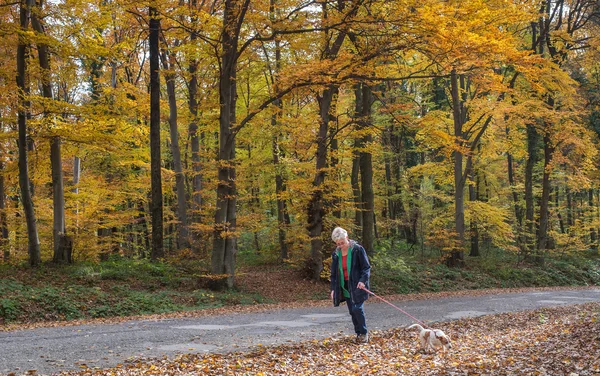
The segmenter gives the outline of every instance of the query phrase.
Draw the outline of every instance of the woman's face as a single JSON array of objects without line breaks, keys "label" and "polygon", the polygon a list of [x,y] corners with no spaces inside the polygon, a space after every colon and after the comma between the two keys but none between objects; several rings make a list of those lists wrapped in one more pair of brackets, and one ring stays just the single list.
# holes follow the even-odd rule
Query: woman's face
[{"label": "woman's face", "polygon": [[348,237],[344,237],[346,238],[339,239],[335,242],[336,246],[344,249],[348,247],[349,246],[349,242]]}]

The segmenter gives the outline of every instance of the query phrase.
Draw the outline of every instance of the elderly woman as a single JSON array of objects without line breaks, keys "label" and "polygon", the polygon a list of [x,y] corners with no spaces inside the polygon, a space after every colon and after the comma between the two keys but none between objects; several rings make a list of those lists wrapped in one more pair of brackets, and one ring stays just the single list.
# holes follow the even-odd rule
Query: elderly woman
[{"label": "elderly woman", "polygon": [[365,249],[361,245],[354,241],[349,239],[347,231],[340,227],[336,227],[332,233],[332,239],[337,246],[332,255],[331,274],[331,298],[336,307],[345,300],[352,319],[358,343],[368,343],[369,337],[363,305],[369,294],[363,288],[369,289],[370,265]]}]

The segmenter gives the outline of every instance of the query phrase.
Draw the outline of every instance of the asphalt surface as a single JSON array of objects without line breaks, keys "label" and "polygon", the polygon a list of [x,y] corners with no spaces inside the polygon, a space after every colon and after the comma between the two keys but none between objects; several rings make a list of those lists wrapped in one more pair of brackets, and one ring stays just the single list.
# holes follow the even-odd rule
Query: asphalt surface
[{"label": "asphalt surface", "polygon": [[[25,374],[33,370],[42,375],[49,375],[86,366],[92,368],[108,368],[127,361],[139,358],[174,356],[180,353],[211,353],[239,351],[247,351],[259,345],[264,346],[353,334],[351,321],[345,306],[284,309],[258,313],[239,313],[191,318],[131,321],[116,324],[86,325],[32,329],[0,333],[0,374]],[[600,302],[600,288],[593,289],[528,292],[396,302],[391,302],[414,317],[425,322],[435,322],[507,312],[515,312],[555,306]],[[402,327],[412,323],[412,319],[381,300],[371,297],[366,305],[367,323],[370,331]]]}]

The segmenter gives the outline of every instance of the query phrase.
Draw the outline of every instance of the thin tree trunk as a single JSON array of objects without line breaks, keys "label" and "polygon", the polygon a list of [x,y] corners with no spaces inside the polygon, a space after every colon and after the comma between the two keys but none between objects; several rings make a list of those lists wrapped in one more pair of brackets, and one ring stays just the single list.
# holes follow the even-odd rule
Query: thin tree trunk
[{"label": "thin tree trunk", "polygon": [[61,149],[61,140],[59,136],[52,139],[51,150],[52,178],[53,190],[54,214],[54,256],[53,261],[57,263],[72,263],[72,240],[66,233],[65,207],[64,190],[62,166]]},{"label": "thin tree trunk", "polygon": [[[355,207],[354,223],[356,227],[362,229],[363,224],[362,220],[363,220],[362,212],[363,208],[360,187],[360,152],[358,151],[362,146],[362,138],[358,138],[354,140],[354,149],[352,162],[351,183],[353,194],[353,199]],[[362,239],[356,239],[360,241]]]},{"label": "thin tree trunk", "polygon": [[18,123],[19,175],[19,182],[23,207],[26,220],[28,237],[28,246],[29,264],[35,267],[41,265],[41,260],[40,245],[34,208],[30,184],[28,168],[28,149],[27,120],[30,103],[27,97],[29,93],[27,76],[27,66],[29,58],[29,47],[26,34],[29,28],[30,16],[30,11],[34,4],[32,0],[20,0],[20,28],[22,33],[19,35],[17,53],[17,84],[19,91]]},{"label": "thin tree trunk", "polygon": [[[186,249],[190,247],[190,242],[188,230],[189,226],[187,214],[187,207],[185,183],[185,177],[183,170],[179,142],[178,119],[177,106],[175,88],[175,75],[170,73],[165,75],[169,106],[169,120],[171,144],[171,151],[173,158],[173,167],[175,172],[177,201],[177,215],[178,225],[176,230],[178,247],[180,249]],[[175,68],[172,55],[163,52],[162,57],[164,70],[168,71]]]},{"label": "thin tree trunk", "polygon": [[[372,255],[374,250],[375,228],[374,205],[373,178],[372,156],[370,152],[364,151],[360,151],[361,196],[363,205],[362,218],[362,244],[369,255]],[[362,110],[360,123],[362,128],[370,127],[371,106],[373,102],[373,97],[371,89],[367,84],[362,84]],[[363,147],[368,146],[372,141],[372,134],[368,133],[363,138]]]},{"label": "thin tree trunk", "polygon": [[72,193],[78,194],[79,192],[79,188],[78,186],[80,181],[81,169],[81,160],[79,157],[75,156],[73,160],[73,177],[72,182],[73,186]]},{"label": "thin tree trunk", "polygon": [[[51,140],[51,162],[53,197],[53,240],[54,250],[53,261],[57,263],[72,263],[71,252],[71,241],[66,234],[66,221],[63,176],[61,154],[61,138],[55,135]],[[39,43],[37,47],[39,62],[42,74],[42,80],[41,84],[43,97],[49,100],[54,100],[50,79],[51,68],[48,47],[45,43]],[[31,20],[33,29],[38,33],[42,35],[46,34],[38,15],[42,9],[42,2],[40,1],[36,7],[36,12],[32,13]],[[44,109],[44,118],[48,121],[52,121],[48,112]]]},{"label": "thin tree trunk", "polygon": [[546,250],[549,248],[549,238],[548,234],[549,228],[549,205],[551,189],[550,172],[548,170],[554,150],[548,135],[543,136],[544,146],[544,169],[542,185],[542,195],[540,203],[540,221],[538,237],[538,253],[535,261],[539,263],[543,263]]},{"label": "thin tree trunk", "polygon": [[525,203],[526,235],[526,241],[527,249],[531,252],[535,247],[535,216],[534,208],[535,204],[534,199],[533,185],[534,179],[533,173],[534,167],[537,163],[539,159],[538,147],[539,135],[533,124],[527,124],[527,141],[528,157],[526,162],[525,177]]},{"label": "thin tree trunk", "polygon": [[[271,116],[271,125],[274,131],[272,142],[273,162],[275,169],[275,185],[277,208],[278,230],[278,237],[280,252],[280,260],[287,260],[289,257],[289,253],[287,241],[287,229],[290,223],[286,199],[284,196],[287,189],[284,174],[284,167],[281,162],[281,156],[283,155],[283,151],[279,145],[278,116],[276,113]],[[275,102],[275,106],[281,110],[282,105],[281,100]]]},{"label": "thin tree trunk", "polygon": [[[191,146],[192,174],[192,199],[194,214],[194,221],[201,222],[202,216],[202,181],[200,151],[200,143],[201,135],[198,134],[198,80],[197,76],[198,66],[198,60],[192,59],[189,64],[188,69],[190,76],[188,84],[189,97],[188,102],[188,106],[191,116],[191,120],[188,127],[188,132]],[[193,30],[190,34],[190,40],[193,45],[197,39],[197,33]],[[191,0],[192,9],[196,8],[197,0]],[[197,16],[192,17],[192,23],[197,22]],[[196,253],[200,250],[196,248]]]},{"label": "thin tree trunk", "polygon": [[[553,189],[554,193],[554,205],[558,220],[560,230],[562,235],[567,233],[567,229],[565,226],[565,222],[562,215],[560,207],[560,190],[558,186]],[[571,198],[567,187],[566,193],[567,199],[567,209],[566,207],[567,215],[567,223],[569,220],[570,212]]]},{"label": "thin tree trunk", "polygon": [[[515,217],[519,228],[522,228],[523,220],[523,209],[519,201],[518,193],[515,188],[516,184],[514,174],[514,161],[513,157],[511,153],[507,153],[507,167],[508,179],[512,194],[513,202],[515,213]],[[509,133],[508,126],[506,130],[507,137]]]},{"label": "thin tree trunk", "polygon": [[[272,146],[273,148],[273,163],[275,167],[276,200],[277,204],[278,232],[278,236],[280,251],[280,258],[282,261],[288,259],[289,255],[287,240],[287,228],[290,223],[286,201],[284,195],[286,191],[286,187],[283,170],[283,166],[280,160],[280,156],[283,152],[279,145],[278,136],[277,134],[273,136]],[[271,118],[271,124],[274,130],[278,127],[277,115],[273,114]]]},{"label": "thin tree trunk", "polygon": [[[568,233],[572,231],[570,231],[571,228],[574,224],[574,217],[573,213],[574,209],[573,200],[573,194],[571,190],[567,186],[566,190],[567,206],[566,211],[567,209],[567,225],[569,229]],[[558,202],[558,197],[557,200]]]},{"label": "thin tree trunk", "polygon": [[136,219],[137,224],[141,225],[142,229],[142,234],[140,237],[140,242],[141,246],[137,247],[140,248],[139,257],[143,259],[146,258],[146,251],[151,249],[150,235],[147,218],[147,211],[145,207],[146,201],[140,201],[138,204],[138,215]]},{"label": "thin tree trunk", "polygon": [[[339,173],[337,173],[337,167],[339,163],[338,153],[339,149],[339,144],[337,138],[335,137],[336,129],[335,127],[330,127],[330,148],[331,162],[329,166],[330,170],[335,172],[335,179],[341,183]],[[342,200],[338,197],[333,197],[327,201],[329,201],[328,205],[333,208],[332,213],[333,217],[338,220],[342,218],[341,204]],[[335,108],[332,108],[331,112],[335,112]]]},{"label": "thin tree trunk", "polygon": [[[271,115],[271,124],[273,131],[272,149],[273,153],[273,161],[275,169],[275,175],[278,229],[278,236],[280,252],[280,260],[288,260],[289,254],[287,239],[287,232],[290,222],[286,200],[284,196],[287,189],[284,172],[284,167],[281,162],[281,156],[283,156],[283,150],[280,146],[280,141],[281,133],[279,129],[279,119],[283,106],[283,101],[279,99],[273,103],[278,112]],[[272,81],[276,91],[278,91],[279,85],[278,79],[281,66],[281,43],[277,38],[274,42],[275,48],[275,66],[272,75]],[[275,0],[270,0],[270,15],[273,20],[275,16]]]},{"label": "thin tree trunk", "polygon": [[0,229],[1,229],[0,233],[1,237],[0,242],[0,248],[2,249],[3,257],[4,262],[8,262],[10,258],[10,251],[9,236],[7,220],[6,209],[6,199],[5,184],[4,171],[5,167],[3,162],[0,162]]},{"label": "thin tree trunk", "polygon": [[[80,157],[76,156],[73,159],[73,176],[72,183],[73,187],[71,191],[73,193],[76,195],[79,194],[79,187],[81,172],[81,161]],[[77,202],[74,212],[76,216],[74,226],[76,234],[77,234],[79,227],[79,205]]]},{"label": "thin tree trunk", "polygon": [[522,206],[519,201],[518,193],[516,189],[516,184],[514,176],[514,163],[513,159],[512,154],[508,153],[507,158],[508,181],[511,188],[513,201],[513,205],[515,213],[515,217],[517,225],[517,237],[516,239],[518,247],[523,251],[526,249],[526,242],[523,236],[523,210]]},{"label": "thin tree trunk", "polygon": [[588,189],[588,210],[590,214],[590,220],[592,221],[592,225],[590,227],[590,240],[592,250],[597,248],[597,233],[595,228],[593,224],[595,218],[594,214],[595,210],[594,203],[594,190],[595,189],[592,188]]},{"label": "thin tree trunk", "polygon": [[[473,220],[471,220],[470,227],[470,240],[471,238],[470,247],[470,251],[469,256],[474,257],[480,257],[479,240],[479,233],[477,223]],[[478,187],[479,189],[479,179],[477,179],[477,189],[473,184],[469,184],[468,190],[469,192],[469,201],[473,202],[479,200]],[[474,176],[475,172],[473,166],[472,160],[470,157],[468,160],[467,167],[471,181],[475,180]]]},{"label": "thin tree trunk", "polygon": [[[392,153],[391,142],[391,133],[393,128],[391,126],[385,128],[382,135],[384,150],[385,185],[386,189],[386,205],[383,211],[382,216],[389,219],[391,221],[395,220],[394,212],[393,193],[393,187],[391,167],[391,159],[389,155]],[[390,233],[392,240],[396,233],[395,226],[390,226]],[[353,158],[353,172],[354,170],[354,160]]]},{"label": "thin tree trunk", "polygon": [[[353,199],[355,206],[355,220],[354,220],[356,228],[361,229],[363,228],[363,217],[362,213],[363,209],[363,203],[360,186],[360,158],[361,154],[360,150],[363,148],[363,140],[361,136],[354,139],[354,147],[352,163],[351,184],[353,195]],[[354,118],[359,119],[362,113],[362,107],[363,103],[362,98],[362,89],[360,84],[354,84],[355,102]],[[356,239],[362,242],[362,230],[361,232],[361,238]]]},{"label": "thin tree trunk", "polygon": [[150,61],[150,142],[151,164],[151,205],[152,227],[152,241],[151,260],[157,260],[164,256],[163,220],[163,207],[161,165],[160,124],[160,99],[159,44],[160,20],[156,9],[150,6],[149,11],[149,39]]},{"label": "thin tree trunk", "polygon": [[[464,194],[465,182],[463,176],[463,154],[458,150],[454,152],[454,178],[455,192],[454,196],[455,202],[455,229],[458,239],[457,248],[453,250],[447,262],[449,266],[457,266],[461,265],[464,259],[464,252],[462,248],[464,245],[465,223],[464,214]],[[454,129],[455,142],[460,149],[463,143],[462,125],[463,127],[462,102],[459,89],[458,77],[456,71],[452,71],[451,76],[451,90],[453,107]]]}]

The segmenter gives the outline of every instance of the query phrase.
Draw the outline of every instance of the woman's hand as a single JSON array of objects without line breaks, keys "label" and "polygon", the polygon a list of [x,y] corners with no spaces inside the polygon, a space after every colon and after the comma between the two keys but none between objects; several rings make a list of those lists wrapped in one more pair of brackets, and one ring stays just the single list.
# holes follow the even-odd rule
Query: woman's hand
[{"label": "woman's hand", "polygon": [[357,285],[358,290],[359,289],[363,289],[365,288],[365,284],[363,282],[359,282]]},{"label": "woman's hand", "polygon": [[334,298],[334,292],[332,289],[330,296],[333,301]]}]

